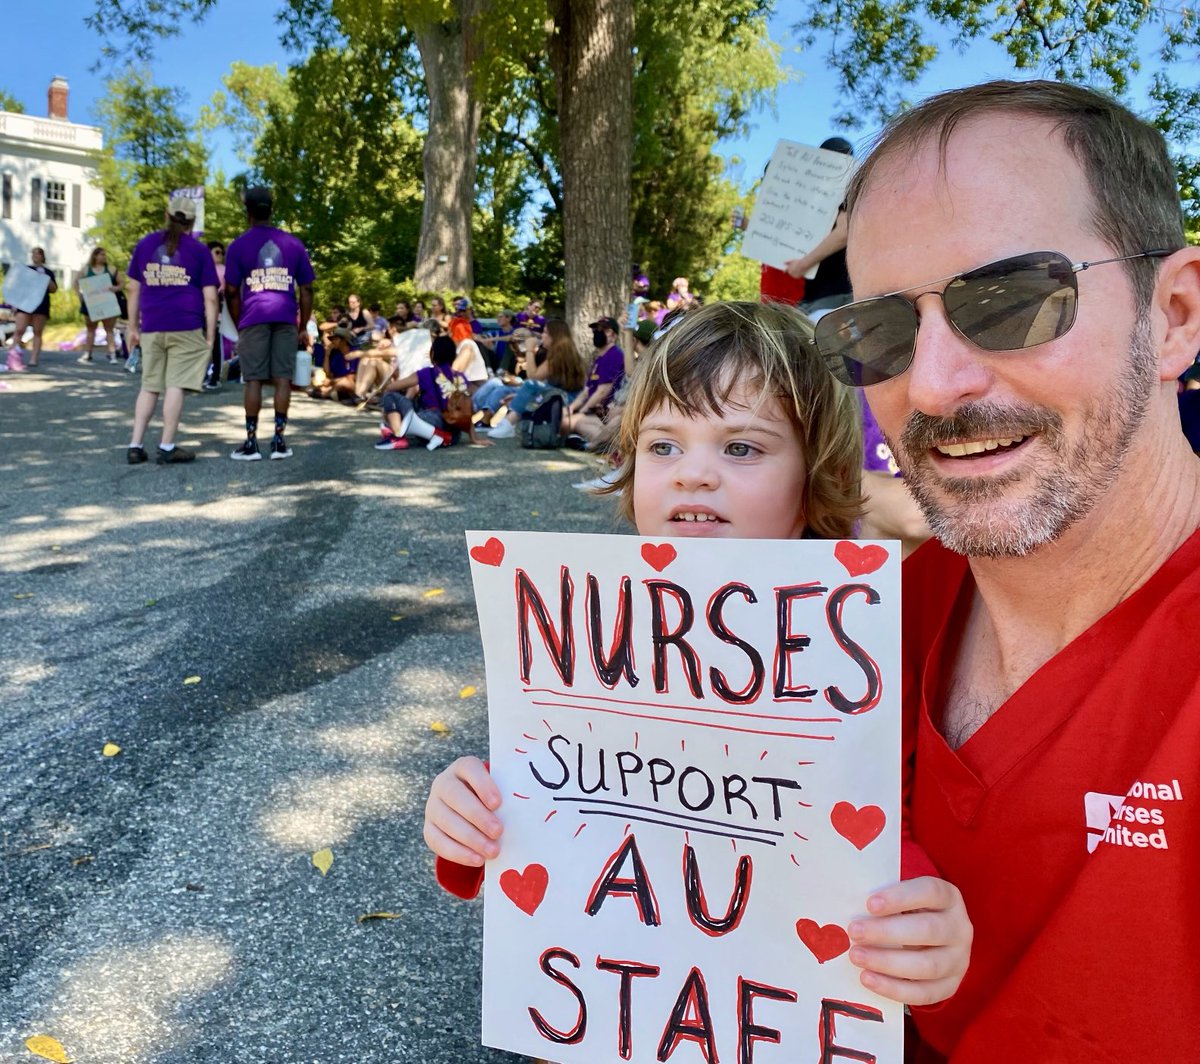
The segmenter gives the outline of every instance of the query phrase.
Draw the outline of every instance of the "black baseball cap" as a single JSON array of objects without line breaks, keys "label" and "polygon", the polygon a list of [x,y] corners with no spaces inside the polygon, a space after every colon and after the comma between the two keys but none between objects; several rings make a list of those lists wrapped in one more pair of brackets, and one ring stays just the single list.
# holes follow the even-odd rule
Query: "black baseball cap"
[{"label": "black baseball cap", "polygon": [[620,327],[617,321],[613,317],[604,316],[589,324],[589,328],[594,329],[607,329],[616,333],[620,333]]}]

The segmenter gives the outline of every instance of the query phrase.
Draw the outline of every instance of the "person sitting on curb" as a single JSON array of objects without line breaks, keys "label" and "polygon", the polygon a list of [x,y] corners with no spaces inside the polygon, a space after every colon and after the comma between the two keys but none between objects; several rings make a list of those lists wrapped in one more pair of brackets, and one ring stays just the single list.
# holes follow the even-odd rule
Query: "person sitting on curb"
[{"label": "person sitting on curb", "polygon": [[559,319],[551,319],[545,325],[545,340],[539,361],[535,355],[534,364],[528,368],[528,379],[517,389],[511,399],[510,408],[506,416],[487,433],[491,439],[505,439],[515,437],[517,425],[522,417],[548,388],[556,388],[567,394],[566,402],[572,402],[586,384],[587,370],[565,322]]},{"label": "person sitting on curb", "polygon": [[[432,365],[420,369],[411,375],[388,382],[383,400],[384,424],[382,428],[383,438],[374,446],[379,450],[407,450],[410,437],[425,441],[427,451],[455,443],[462,431],[466,431],[472,443],[481,443],[470,424],[464,430],[446,423],[446,415],[450,395],[455,392],[469,395],[466,377],[452,367],[457,349],[450,336],[440,335],[434,338],[431,349]],[[418,397],[415,403],[406,393],[414,387],[418,389]]]},{"label": "person sitting on curb", "polygon": [[598,438],[604,428],[609,405],[624,376],[625,353],[616,345],[620,327],[614,318],[606,316],[591,323],[593,345],[597,352],[585,389],[571,403],[564,414],[562,432],[569,446],[585,450],[589,442]]}]

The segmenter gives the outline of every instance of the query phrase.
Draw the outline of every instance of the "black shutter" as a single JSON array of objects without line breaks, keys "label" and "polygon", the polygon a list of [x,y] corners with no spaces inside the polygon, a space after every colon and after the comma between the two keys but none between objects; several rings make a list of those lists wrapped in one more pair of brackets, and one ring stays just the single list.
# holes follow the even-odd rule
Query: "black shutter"
[{"label": "black shutter", "polygon": [[71,185],[72,191],[71,220],[72,227],[81,228],[81,186],[77,184]]},{"label": "black shutter", "polygon": [[41,219],[42,179],[34,177],[31,182],[31,220],[38,223]]},{"label": "black shutter", "polygon": [[5,219],[11,219],[12,215],[12,175],[8,173],[3,174],[2,191],[2,217]]}]

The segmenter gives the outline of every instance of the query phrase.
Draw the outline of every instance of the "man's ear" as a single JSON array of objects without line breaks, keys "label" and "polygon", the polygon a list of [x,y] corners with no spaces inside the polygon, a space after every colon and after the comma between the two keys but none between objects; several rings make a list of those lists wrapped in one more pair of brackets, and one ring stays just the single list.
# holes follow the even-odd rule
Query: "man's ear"
[{"label": "man's ear", "polygon": [[1158,349],[1161,380],[1166,381],[1177,379],[1192,364],[1200,350],[1200,247],[1188,247],[1174,253],[1162,263],[1155,289],[1152,311],[1160,314],[1165,321],[1165,330]]}]

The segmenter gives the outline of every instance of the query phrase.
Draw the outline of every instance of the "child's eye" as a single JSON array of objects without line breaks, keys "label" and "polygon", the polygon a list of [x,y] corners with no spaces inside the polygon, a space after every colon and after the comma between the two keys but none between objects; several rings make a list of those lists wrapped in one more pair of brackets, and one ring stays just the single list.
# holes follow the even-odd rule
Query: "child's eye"
[{"label": "child's eye", "polygon": [[660,457],[667,457],[671,455],[675,449],[675,445],[667,441],[655,441],[649,444],[648,449],[650,453]]},{"label": "child's eye", "polygon": [[750,457],[758,452],[756,448],[747,443],[739,441],[730,442],[726,447],[726,452],[731,456],[740,458],[743,457]]}]

